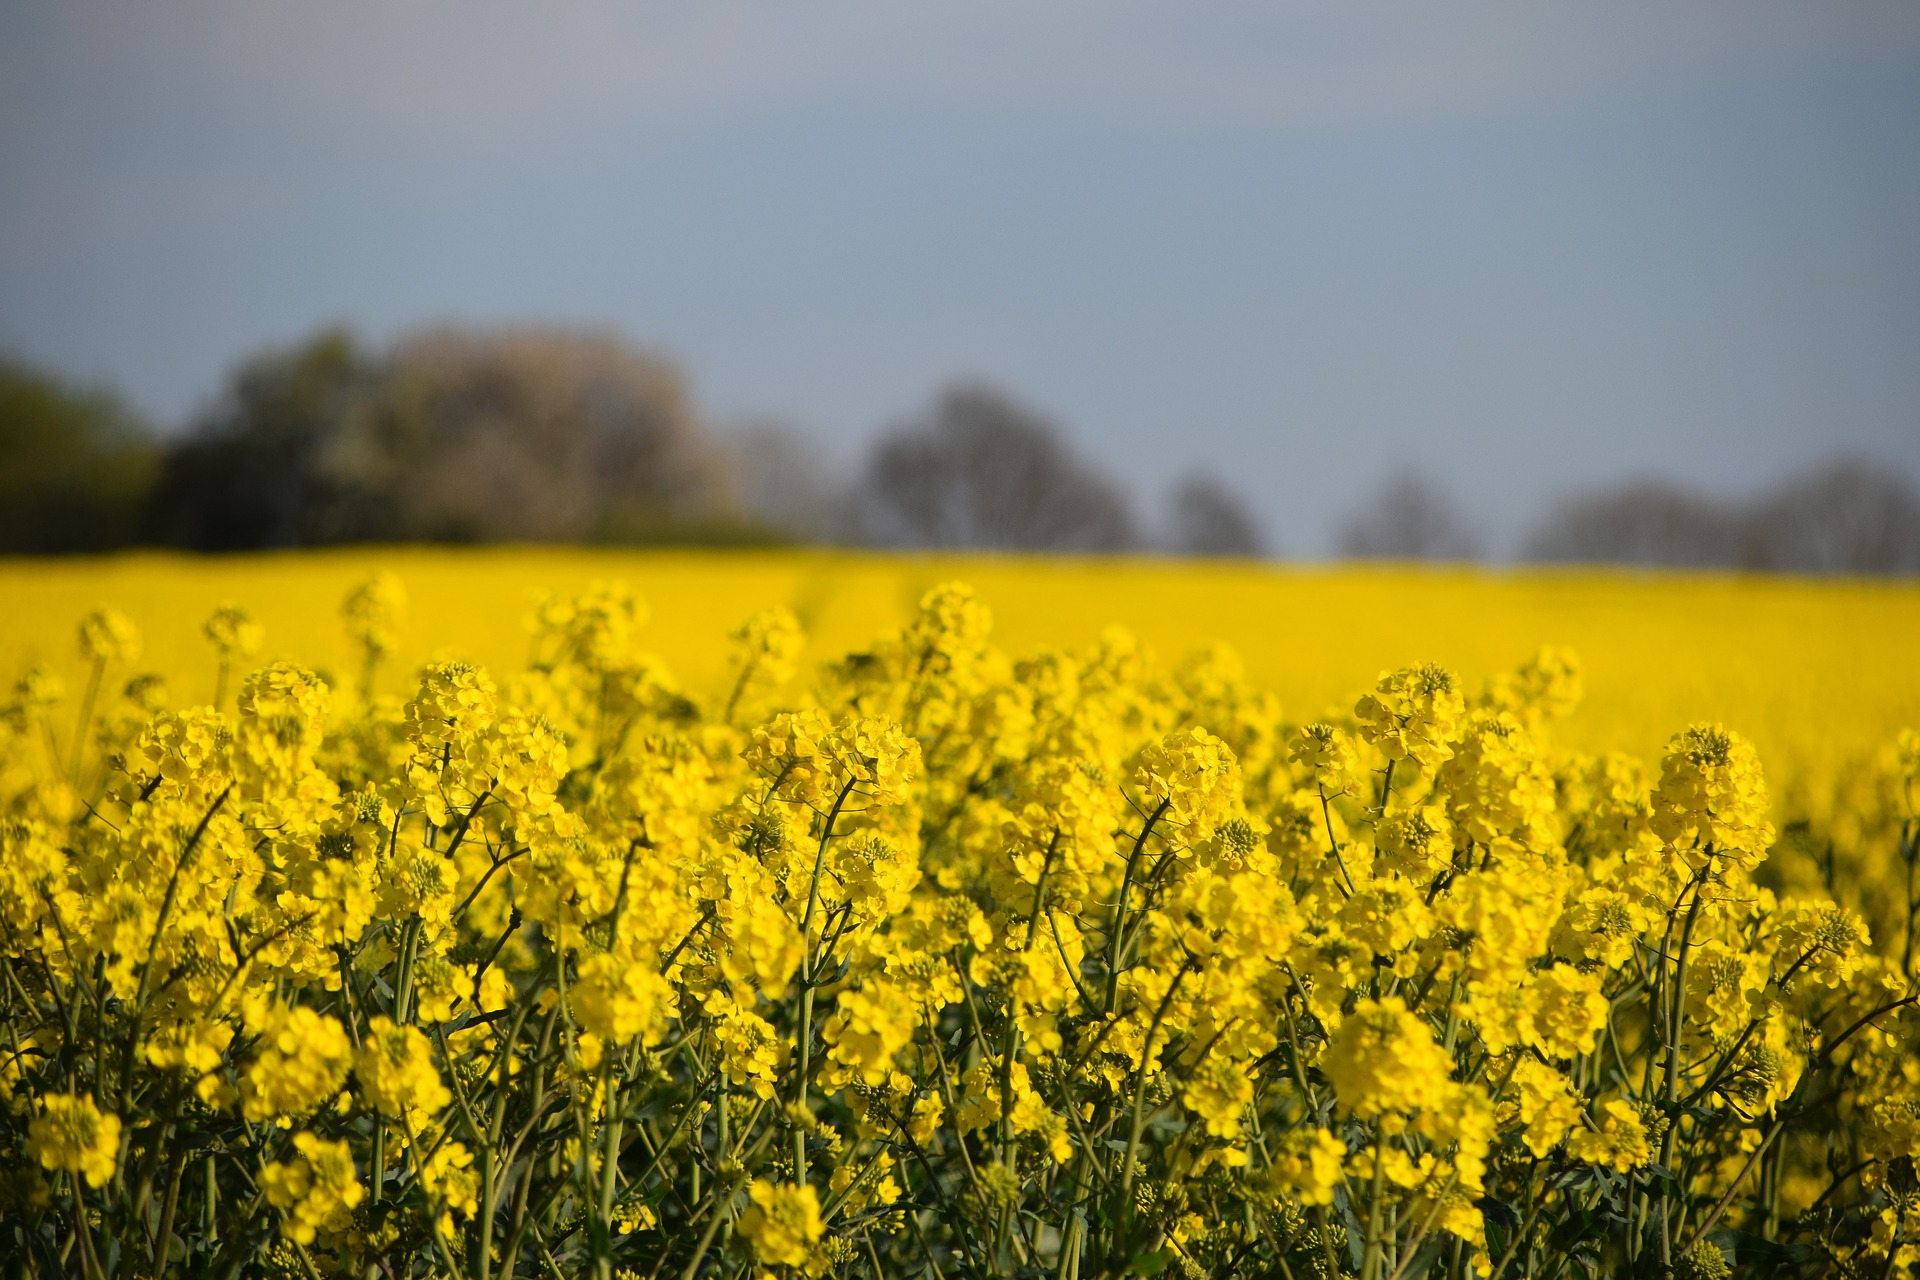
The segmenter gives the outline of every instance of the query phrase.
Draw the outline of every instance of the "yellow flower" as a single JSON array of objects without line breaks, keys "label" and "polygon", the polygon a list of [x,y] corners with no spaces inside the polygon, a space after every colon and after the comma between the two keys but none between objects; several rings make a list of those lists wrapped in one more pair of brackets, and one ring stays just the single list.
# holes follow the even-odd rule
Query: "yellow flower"
[{"label": "yellow flower", "polygon": [[1565,1059],[1594,1051],[1598,1032],[1605,1026],[1610,1003],[1602,991],[1603,973],[1583,973],[1568,965],[1556,965],[1532,976],[1527,985],[1533,1031],[1528,1040],[1550,1059]]},{"label": "yellow flower", "polygon": [[877,806],[904,800],[906,786],[918,775],[921,763],[920,745],[888,717],[849,716],[834,724],[818,711],[783,713],[754,731],[753,742],[742,755],[750,767],[778,786],[778,795],[821,808],[846,795]]},{"label": "yellow flower", "polygon": [[1167,823],[1181,829],[1188,844],[1210,839],[1221,824],[1238,808],[1241,798],[1241,778],[1238,762],[1227,744],[1203,729],[1194,728],[1181,731],[1148,748],[1143,754],[1136,779],[1147,795],[1149,805],[1165,805]]},{"label": "yellow flower", "polygon": [[1323,722],[1303,724],[1295,733],[1289,758],[1306,772],[1321,790],[1329,794],[1344,794],[1354,786],[1359,773],[1358,759],[1350,738],[1339,728]]},{"label": "yellow flower", "polygon": [[1510,1081],[1515,1097],[1504,1107],[1506,1123],[1522,1126],[1525,1145],[1536,1156],[1544,1157],[1580,1123],[1581,1109],[1571,1083],[1562,1073],[1524,1054],[1516,1063]]},{"label": "yellow flower", "polygon": [[741,1007],[717,993],[708,1000],[707,1012],[714,1017],[713,1036],[719,1047],[722,1067],[733,1085],[750,1087],[756,1096],[768,1100],[774,1096],[777,1072],[788,1056],[787,1045],[772,1026],[750,1009]]},{"label": "yellow flower", "polygon": [[156,1067],[180,1069],[206,1083],[205,1078],[219,1067],[224,1052],[233,1039],[233,1028],[222,1021],[193,1021],[172,1024],[159,1030],[148,1043],[145,1054],[147,1061]]},{"label": "yellow flower", "polygon": [[910,1117],[906,1126],[909,1134],[918,1142],[925,1144],[937,1132],[945,1113],[944,1103],[938,1093],[930,1093],[915,1099]]},{"label": "yellow flower", "polygon": [[458,872],[454,864],[431,848],[408,839],[391,841],[391,855],[378,861],[376,912],[383,918],[398,921],[417,916],[431,925],[444,925],[449,921],[458,885]]},{"label": "yellow flower", "polygon": [[1419,885],[1424,886],[1452,865],[1454,854],[1453,826],[1443,805],[1431,804],[1403,811],[1381,825],[1378,839],[1380,850],[1388,855],[1387,864]]},{"label": "yellow flower", "polygon": [[[1732,1274],[1732,1269],[1720,1247],[1712,1242],[1704,1239],[1696,1242],[1678,1262],[1673,1273],[1682,1280],[1727,1280]],[[1912,1253],[1910,1249],[1902,1253]],[[1914,1259],[1908,1258],[1909,1263]]]},{"label": "yellow flower", "polygon": [[29,1124],[28,1150],[44,1168],[81,1175],[90,1186],[101,1187],[112,1178],[117,1161],[121,1134],[121,1121],[117,1115],[100,1112],[91,1096],[55,1094],[45,1097],[42,1113]]},{"label": "yellow flower", "polygon": [[612,1043],[623,1044],[640,1035],[649,1044],[662,1030],[673,994],[668,982],[651,966],[623,961],[608,953],[599,953],[580,961],[578,975],[567,992],[575,1015],[583,1029]]},{"label": "yellow flower", "polygon": [[1340,1025],[1328,1046],[1324,1068],[1332,1084],[1342,1113],[1371,1119],[1388,1113],[1407,1113],[1438,1104],[1450,1093],[1452,1060],[1433,1039],[1429,1027],[1396,996],[1381,1001],[1363,1000]]},{"label": "yellow flower", "polygon": [[949,581],[931,589],[919,600],[916,615],[904,638],[908,650],[915,655],[919,673],[930,670],[949,677],[964,674],[954,668],[977,659],[992,628],[992,613],[969,585]]},{"label": "yellow flower", "polygon": [[374,575],[351,590],[342,603],[341,614],[349,637],[375,657],[385,655],[396,646],[399,631],[404,624],[407,602],[405,587],[395,574],[383,571]]},{"label": "yellow flower", "polygon": [[776,686],[787,683],[795,675],[795,662],[805,645],[805,633],[790,609],[778,607],[756,614],[731,632],[729,637],[739,648],[738,663],[740,668],[731,702],[737,703],[751,685]]},{"label": "yellow flower", "polygon": [[1493,708],[1523,715],[1531,722],[1565,717],[1578,706],[1585,693],[1580,659],[1571,649],[1548,644],[1514,671],[1501,674],[1490,681],[1483,701]]},{"label": "yellow flower", "polygon": [[128,702],[148,716],[156,715],[165,709],[170,701],[171,693],[167,678],[159,673],[148,672],[131,677],[123,687],[123,695]]},{"label": "yellow flower", "polygon": [[1775,969],[1783,977],[1789,973],[1830,988],[1842,987],[1865,964],[1870,940],[1865,923],[1855,913],[1831,904],[1793,904],[1783,912],[1774,936]]},{"label": "yellow flower", "polygon": [[1608,1166],[1621,1173],[1629,1172],[1652,1159],[1653,1151],[1645,1127],[1636,1108],[1627,1100],[1615,1098],[1605,1104],[1602,1123],[1597,1128],[1576,1130],[1568,1140],[1568,1152],[1574,1159]]},{"label": "yellow flower", "polygon": [[141,649],[141,636],[135,624],[118,610],[102,606],[85,616],[78,627],[78,648],[83,658],[100,665],[130,663],[138,659]]},{"label": "yellow flower", "polygon": [[756,884],[726,901],[730,910],[724,926],[728,948],[720,958],[721,971],[731,982],[751,982],[772,999],[782,996],[802,957],[803,943],[797,925],[773,897],[768,886]]},{"label": "yellow flower", "polygon": [[435,1067],[430,1042],[416,1027],[396,1025],[381,1014],[371,1019],[362,1050],[354,1058],[354,1073],[364,1100],[382,1115],[402,1119],[415,1129],[453,1099]]},{"label": "yellow flower", "polygon": [[775,1184],[756,1178],[749,1187],[750,1206],[741,1217],[741,1229],[751,1242],[755,1257],[765,1265],[798,1267],[814,1275],[821,1262],[818,1247],[824,1232],[817,1193],[811,1185]]},{"label": "yellow flower", "polygon": [[1410,757],[1421,765],[1432,766],[1446,760],[1453,754],[1451,743],[1457,736],[1464,703],[1452,674],[1435,664],[1427,663],[1382,674],[1375,690],[1357,701],[1354,711],[1361,737],[1381,750],[1391,761]]},{"label": "yellow flower", "polygon": [[893,1164],[890,1157],[883,1156],[871,1166],[858,1166],[844,1162],[835,1168],[829,1180],[829,1191],[840,1203],[842,1212],[850,1215],[857,1214],[874,1204],[891,1204],[899,1199],[900,1189],[893,1176]]},{"label": "yellow flower", "polygon": [[209,801],[223,789],[232,776],[233,732],[219,714],[208,707],[182,712],[161,712],[148,724],[135,743],[135,753],[152,765],[154,775]]},{"label": "yellow flower", "polygon": [[1662,762],[1662,776],[1653,796],[1653,830],[1698,867],[1710,855],[1722,855],[1750,870],[1764,858],[1774,839],[1774,829],[1766,819],[1769,803],[1765,780],[1756,751],[1745,738],[1718,725],[1697,724],[1672,737]]},{"label": "yellow flower", "polygon": [[345,1030],[337,1020],[303,1006],[271,1005],[250,1028],[260,1035],[257,1053],[240,1081],[244,1115],[253,1121],[304,1114],[332,1098],[340,1090],[352,1060],[352,1048]]},{"label": "yellow flower", "polygon": [[279,801],[308,786],[330,789],[318,772],[315,757],[321,746],[330,699],[327,685],[313,672],[291,663],[277,662],[250,674],[243,683],[236,706],[238,715],[231,746],[235,777],[250,797]]},{"label": "yellow flower", "polygon": [[281,1211],[285,1234],[301,1244],[312,1244],[319,1233],[338,1234],[351,1227],[351,1212],[363,1199],[366,1192],[358,1180],[348,1141],[329,1142],[310,1132],[302,1132],[293,1137],[297,1159],[270,1163],[261,1172],[261,1187],[271,1204]]},{"label": "yellow flower", "polygon": [[1438,919],[1452,931],[1454,942],[1466,951],[1465,966],[1474,978],[1510,990],[1517,990],[1530,963],[1544,953],[1558,913],[1558,886],[1544,875],[1517,876],[1512,869],[1498,866],[1461,874],[1454,878],[1433,908]]},{"label": "yellow flower", "polygon": [[[12,1100],[28,1170],[0,1195],[73,1234],[72,1184],[113,1187],[122,1148],[166,1161],[166,1142],[56,1087],[164,1102],[189,1165],[175,1221],[203,1221],[201,1156],[242,1120],[260,1149],[252,1190],[225,1155],[213,1162],[223,1204],[256,1191],[279,1231],[261,1265],[386,1271],[439,1266],[483,1200],[481,1174],[538,1168],[599,1191],[548,1244],[560,1269],[581,1267],[606,1229],[659,1231],[628,1255],[692,1250],[668,1185],[674,1151],[706,1143],[717,1159],[702,1186],[750,1205],[734,1245],[756,1278],[815,1276],[918,1253],[904,1207],[973,1158],[979,1191],[918,1222],[938,1256],[1026,1219],[1066,1174],[1117,1190],[1132,1114],[1136,1243],[1160,1239],[1189,1274],[1238,1265],[1256,1228],[1274,1258],[1341,1262],[1354,1224],[1378,1226],[1388,1269],[1426,1248],[1486,1272],[1503,1251],[1565,1234],[1565,1197],[1540,1197],[1529,1235],[1482,1222],[1480,1207],[1528,1199],[1529,1156],[1632,1171],[1672,1140],[1682,1217],[1734,1187],[1771,1111],[1798,1094],[1832,1099],[1806,1136],[1852,1147],[1867,1211],[1840,1261],[1900,1262],[1915,1221],[1898,1179],[1920,1148],[1920,1023],[1899,956],[1920,751],[1912,732],[1854,765],[1824,742],[1779,792],[1780,866],[1748,875],[1773,836],[1756,750],[1713,725],[1678,734],[1658,772],[1619,752],[1575,753],[1550,736],[1582,692],[1573,656],[1547,649],[1464,701],[1457,679],[1430,664],[1387,673],[1347,718],[1295,726],[1220,646],[1165,668],[1128,632],[1014,662],[990,644],[991,614],[967,587],[936,586],[907,621],[770,706],[759,696],[796,673],[803,636],[787,610],[761,613],[733,632],[738,654],[700,653],[684,685],[635,643],[645,608],[628,588],[598,584],[538,605],[529,664],[497,682],[472,663],[431,662],[411,695],[338,701],[316,671],[283,661],[254,672],[225,706],[170,710],[156,684],[98,706],[103,667],[132,657],[131,627],[105,611],[83,626],[87,712],[56,724],[51,672],[29,673],[0,708],[0,948],[21,989],[0,1013],[0,1099]],[[347,620],[367,670],[397,642],[398,583],[358,591]],[[204,622],[222,669],[260,647],[258,624],[230,603]],[[1596,1090],[1663,1075],[1670,1057],[1687,1115]],[[1631,742],[1639,706],[1617,697],[1580,727],[1583,743]],[[501,1142],[483,1137],[502,1097],[535,1105]],[[1791,1217],[1825,1186],[1788,1169],[1778,1199]],[[1350,678],[1332,666],[1295,685],[1311,707]],[[435,619],[505,615],[492,586]],[[165,630],[190,633],[212,602],[183,596]],[[1751,1178],[1727,1204],[1727,1221],[1758,1221]],[[206,1233],[187,1230],[183,1272],[206,1269]],[[1390,760],[1395,788],[1382,809],[1366,772]],[[717,596],[675,628],[739,613]],[[619,1170],[606,1165],[616,1116],[631,1143]],[[397,1194],[393,1213],[363,1214],[375,1184]],[[460,638],[487,653],[518,640],[484,632]],[[114,1033],[140,999],[139,1043]]]},{"label": "yellow flower", "polygon": [[509,715],[495,723],[468,755],[477,777],[470,790],[482,786],[509,807],[521,821],[530,821],[555,809],[557,796],[568,769],[568,748],[565,736],[542,716]]},{"label": "yellow flower", "polygon": [[831,761],[822,744],[832,733],[831,721],[819,710],[781,713],[753,731],[751,744],[741,754],[748,766],[776,787],[780,795],[813,804],[828,796],[832,788]]},{"label": "yellow flower", "polygon": [[624,581],[593,581],[584,592],[572,597],[548,597],[540,603],[533,621],[534,630],[559,648],[553,659],[558,662],[574,662],[594,672],[608,672],[633,656],[632,635],[647,622],[649,608]]},{"label": "yellow flower", "polygon": [[1215,1055],[1201,1061],[1188,1079],[1181,1096],[1186,1106],[1200,1116],[1208,1133],[1215,1137],[1233,1140],[1241,1133],[1241,1117],[1254,1096],[1254,1085],[1245,1065]]},{"label": "yellow flower", "polygon": [[1347,1154],[1347,1146],[1325,1128],[1312,1127],[1292,1131],[1283,1137],[1271,1167],[1270,1175],[1277,1190],[1295,1202],[1304,1205],[1327,1205],[1333,1202],[1334,1190],[1339,1184]]},{"label": "yellow flower", "polygon": [[64,682],[56,673],[36,664],[28,668],[15,683],[14,690],[15,696],[22,710],[37,714],[43,714],[63,699],[66,691]]},{"label": "yellow flower", "polygon": [[478,1176],[472,1169],[473,1156],[462,1143],[447,1138],[433,1146],[431,1155],[420,1163],[420,1180],[429,1198],[440,1209],[435,1225],[443,1237],[450,1237],[453,1230],[448,1215],[455,1212],[469,1217],[478,1210]]},{"label": "yellow flower", "polygon": [[823,1030],[831,1060],[845,1069],[845,1076],[876,1086],[886,1079],[896,1056],[911,1040],[920,1014],[905,990],[888,982],[869,982],[864,988],[841,993],[836,1014]]},{"label": "yellow flower", "polygon": [[895,803],[906,797],[905,787],[918,775],[921,764],[920,743],[905,734],[899,725],[885,717],[851,716],[841,721],[823,745],[836,762],[836,778],[855,781],[868,801],[876,805]]},{"label": "yellow flower", "polygon": [[1556,800],[1554,779],[1522,723],[1510,712],[1473,712],[1453,758],[1440,767],[1435,785],[1449,797],[1454,819],[1471,838],[1485,844],[1507,835],[1537,846],[1551,843],[1551,822]]},{"label": "yellow flower", "polygon": [[406,735],[428,758],[439,757],[445,748],[462,747],[473,741],[493,722],[496,712],[496,686],[484,670],[462,661],[444,661],[430,664],[422,670],[418,690],[406,707]]},{"label": "yellow flower", "polygon": [[1652,925],[1655,915],[1631,896],[1615,888],[1599,887],[1584,890],[1569,907],[1556,927],[1555,953],[1576,960],[1596,960],[1609,967],[1621,966],[1631,957],[1636,939]]},{"label": "yellow flower", "polygon": [[252,657],[258,652],[264,640],[264,627],[255,620],[250,612],[241,605],[228,601],[219,606],[203,625],[203,633],[219,654],[223,660]]}]

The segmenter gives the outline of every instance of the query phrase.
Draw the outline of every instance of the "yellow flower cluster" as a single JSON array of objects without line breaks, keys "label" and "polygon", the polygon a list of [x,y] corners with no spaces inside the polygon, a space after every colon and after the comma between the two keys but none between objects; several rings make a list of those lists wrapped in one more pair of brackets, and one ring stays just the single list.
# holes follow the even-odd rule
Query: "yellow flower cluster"
[{"label": "yellow flower cluster", "polygon": [[80,1175],[93,1187],[103,1186],[112,1178],[116,1164],[122,1125],[118,1115],[101,1113],[92,1098],[53,1093],[42,1099],[42,1111],[28,1125],[27,1150],[44,1168]]},{"label": "yellow flower cluster", "polygon": [[351,1228],[351,1211],[364,1199],[365,1189],[357,1178],[348,1141],[328,1142],[304,1131],[293,1138],[294,1160],[269,1163],[261,1173],[261,1186],[269,1202],[285,1215],[287,1236],[301,1245],[312,1245],[320,1232],[336,1235]]},{"label": "yellow flower cluster", "polygon": [[332,1099],[344,1082],[353,1053],[345,1028],[335,1019],[302,1005],[272,1007],[249,1020],[249,1029],[260,1037],[240,1082],[243,1112],[249,1120],[297,1117]]},{"label": "yellow flower cluster", "polygon": [[[1920,1125],[1920,1032],[1913,952],[1920,737],[1907,735],[1821,806],[1798,794],[1779,822],[1757,750],[1731,728],[1699,723],[1675,733],[1657,765],[1556,744],[1584,689],[1579,660],[1553,648],[1477,687],[1433,662],[1389,670],[1341,711],[1296,721],[1218,645],[1166,666],[1117,627],[1082,648],[1002,653],[987,605],[962,584],[935,586],[905,625],[803,675],[804,632],[789,610],[760,612],[733,631],[733,674],[717,697],[684,687],[643,645],[649,609],[618,582],[541,598],[529,620],[531,661],[511,674],[442,654],[388,696],[378,669],[400,643],[406,592],[383,576],[349,594],[342,618],[361,665],[356,689],[288,660],[241,672],[264,642],[246,609],[227,603],[205,623],[215,702],[179,707],[137,673],[138,631],[109,609],[80,624],[89,688],[73,709],[44,672],[21,680],[0,721],[0,1146],[22,1172],[0,1189],[0,1237],[77,1251],[81,1270],[225,1272],[268,1259],[278,1275],[449,1274],[932,1275],[1512,1275],[1558,1263],[1611,1274],[1686,1274],[1717,1264],[1723,1228],[1848,1273],[1910,1265]],[[1822,841],[1835,853],[1811,882],[1804,859]],[[1843,885],[1833,858],[1873,871]]]},{"label": "yellow flower cluster", "polygon": [[766,1266],[796,1268],[804,1274],[818,1274],[823,1268],[818,1246],[824,1233],[819,1200],[814,1186],[776,1185],[757,1179],[748,1190],[750,1204],[742,1216],[741,1231],[751,1242],[755,1258]]}]

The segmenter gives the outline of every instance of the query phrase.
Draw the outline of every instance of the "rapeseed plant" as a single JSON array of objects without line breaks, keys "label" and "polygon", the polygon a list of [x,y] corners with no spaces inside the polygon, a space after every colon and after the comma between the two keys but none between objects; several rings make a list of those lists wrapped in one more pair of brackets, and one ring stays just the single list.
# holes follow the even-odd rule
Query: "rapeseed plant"
[{"label": "rapeseed plant", "polygon": [[[538,603],[527,667],[509,675],[441,654],[405,685],[380,669],[400,643],[406,592],[389,577],[354,590],[343,612],[360,670],[352,692],[285,658],[228,681],[264,642],[245,609],[224,604],[209,622],[215,703],[181,707],[133,675],[138,630],[108,609],[81,622],[87,689],[71,713],[49,672],[28,672],[0,717],[0,1243],[16,1274],[68,1275],[887,1277],[1343,1276],[1909,1274],[1920,1257],[1920,1030],[1913,946],[1918,739],[1911,734],[1777,825],[1758,750],[1719,724],[1682,726],[1655,765],[1555,745],[1584,683],[1574,655],[1554,648],[1478,687],[1433,662],[1389,670],[1346,713],[1293,721],[1218,647],[1164,671],[1127,631],[1014,661],[994,645],[988,606],[956,583],[931,589],[907,623],[801,681],[802,626],[784,609],[742,623],[724,695],[707,701],[641,648],[648,609],[618,582]],[[1800,857],[1823,837],[1832,848],[1823,882],[1806,883]]]}]

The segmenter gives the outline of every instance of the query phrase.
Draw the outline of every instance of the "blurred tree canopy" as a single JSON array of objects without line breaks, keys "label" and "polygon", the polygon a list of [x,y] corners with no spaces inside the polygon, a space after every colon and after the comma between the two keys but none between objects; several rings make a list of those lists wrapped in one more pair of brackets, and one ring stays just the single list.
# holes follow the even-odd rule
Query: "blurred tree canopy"
[{"label": "blurred tree canopy", "polygon": [[343,331],[326,332],[297,347],[257,357],[239,369],[222,399],[169,455],[153,500],[150,533],[167,544],[212,550],[360,541],[535,541],[539,542],[752,540],[755,531],[737,515],[727,459],[702,433],[678,374],[669,364],[600,335],[567,332],[515,331],[479,334],[444,329],[408,339],[382,355],[366,352]]},{"label": "blurred tree canopy", "polygon": [[1170,499],[1171,532],[1169,549],[1177,554],[1200,557],[1259,557],[1268,554],[1267,540],[1256,518],[1237,494],[1218,479],[1205,475],[1190,475],[1177,486]]},{"label": "blurred tree canopy", "polygon": [[0,552],[33,554],[98,551],[126,545],[140,537],[142,515],[160,454],[143,424],[115,398],[106,393],[76,388],[21,362],[0,358]]},{"label": "blurred tree canopy", "polygon": [[1484,553],[1483,541],[1447,492],[1432,481],[1410,471],[1403,471],[1391,478],[1350,517],[1338,534],[1338,551],[1343,556],[1366,559],[1467,561],[1479,559]]},{"label": "blurred tree canopy", "polygon": [[1752,570],[1815,573],[1912,573],[1920,570],[1920,500],[1906,481],[1889,470],[1855,460],[1839,460],[1811,470],[1748,502],[1717,500],[1658,482],[1634,481],[1613,489],[1578,494],[1561,502],[1526,543],[1526,558],[1543,561],[1742,568]]},{"label": "blurred tree canopy", "polygon": [[884,436],[872,450],[859,496],[861,524],[867,538],[884,546],[1094,552],[1129,549],[1139,541],[1129,504],[1118,488],[1073,453],[1053,424],[994,389],[974,384],[948,388],[928,413]]}]

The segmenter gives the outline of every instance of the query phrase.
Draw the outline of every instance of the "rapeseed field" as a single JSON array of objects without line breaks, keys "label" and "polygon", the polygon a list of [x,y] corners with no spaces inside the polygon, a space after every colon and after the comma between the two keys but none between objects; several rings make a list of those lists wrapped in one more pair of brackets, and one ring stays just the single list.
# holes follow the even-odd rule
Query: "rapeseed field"
[{"label": "rapeseed field", "polygon": [[994,610],[996,643],[1012,654],[1091,643],[1108,625],[1123,625],[1168,664],[1208,645],[1225,644],[1241,658],[1249,682],[1280,697],[1288,715],[1308,718],[1348,704],[1384,670],[1419,654],[1476,680],[1509,667],[1543,644],[1565,645],[1580,655],[1590,696],[1561,733],[1572,746],[1654,753],[1676,726],[1707,717],[1741,726],[1776,772],[1858,757],[1920,720],[1920,583],[1596,570],[1489,570],[1354,566],[1300,567],[1131,559],[1080,561],[972,556],[912,557],[815,552],[711,553],[399,548],[210,558],[142,554],[72,561],[0,560],[0,673],[41,661],[73,678],[72,622],[103,602],[125,611],[145,633],[143,668],[165,673],[189,701],[210,698],[214,673],[199,624],[221,601],[243,602],[266,629],[266,652],[341,671],[354,661],[336,614],[346,590],[379,568],[397,574],[412,600],[393,666],[404,671],[443,651],[504,671],[526,660],[530,603],[542,591],[577,591],[596,579],[626,581],[651,607],[638,641],[692,689],[714,691],[728,679],[726,632],[749,612],[776,604],[791,608],[809,633],[803,662],[821,662],[858,647],[908,617],[925,589],[944,580],[966,580]]},{"label": "rapeseed field", "polygon": [[783,1277],[1464,1276],[1906,1274],[1920,1257],[1920,1018],[1914,949],[1920,750],[1913,586],[1734,578],[758,554],[644,555],[519,550],[16,563],[0,567],[0,651],[17,673],[0,725],[0,1252],[35,1275]]}]

